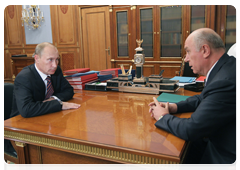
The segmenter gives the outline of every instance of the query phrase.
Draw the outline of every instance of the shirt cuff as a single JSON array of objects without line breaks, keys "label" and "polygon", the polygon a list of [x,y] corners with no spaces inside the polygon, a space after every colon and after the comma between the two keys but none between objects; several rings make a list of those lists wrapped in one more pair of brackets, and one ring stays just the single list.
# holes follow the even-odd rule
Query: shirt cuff
[{"label": "shirt cuff", "polygon": [[59,101],[61,101],[58,97],[54,96],[50,96]]}]

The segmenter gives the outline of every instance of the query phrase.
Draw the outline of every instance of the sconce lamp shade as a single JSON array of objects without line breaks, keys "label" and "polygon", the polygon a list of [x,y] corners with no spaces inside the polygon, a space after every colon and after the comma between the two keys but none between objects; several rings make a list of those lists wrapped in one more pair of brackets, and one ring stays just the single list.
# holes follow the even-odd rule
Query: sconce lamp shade
[{"label": "sconce lamp shade", "polygon": [[236,42],[236,43],[232,45],[232,47],[228,50],[227,54],[230,56],[234,56],[237,60],[238,58],[238,42]]}]

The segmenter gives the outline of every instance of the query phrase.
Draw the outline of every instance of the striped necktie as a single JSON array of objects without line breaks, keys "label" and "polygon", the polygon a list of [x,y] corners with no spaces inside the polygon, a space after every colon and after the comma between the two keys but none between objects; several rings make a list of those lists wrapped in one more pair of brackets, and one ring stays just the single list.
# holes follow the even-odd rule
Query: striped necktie
[{"label": "striped necktie", "polygon": [[46,79],[47,81],[47,91],[45,99],[47,99],[51,97],[54,92],[54,91],[51,81],[51,77],[49,76],[48,75]]}]

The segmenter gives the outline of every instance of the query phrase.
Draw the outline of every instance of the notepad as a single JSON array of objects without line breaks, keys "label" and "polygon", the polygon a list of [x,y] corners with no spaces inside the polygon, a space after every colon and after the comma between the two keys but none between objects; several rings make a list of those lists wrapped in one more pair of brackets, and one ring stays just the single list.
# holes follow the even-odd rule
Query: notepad
[{"label": "notepad", "polygon": [[191,83],[195,81],[196,79],[196,77],[186,77],[176,76],[171,79],[169,80],[179,80],[179,83]]},{"label": "notepad", "polygon": [[156,99],[160,102],[164,102],[175,103],[186,100],[188,97],[191,97],[189,96],[185,96],[174,94],[167,93],[163,93]]}]

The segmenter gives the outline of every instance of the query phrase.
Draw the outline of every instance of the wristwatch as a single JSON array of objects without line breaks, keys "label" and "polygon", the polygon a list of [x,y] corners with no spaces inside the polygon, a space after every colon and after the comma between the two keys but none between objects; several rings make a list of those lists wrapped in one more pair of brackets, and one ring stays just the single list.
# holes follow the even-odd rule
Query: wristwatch
[{"label": "wristwatch", "polygon": [[158,120],[159,121],[163,116],[160,116]]},{"label": "wristwatch", "polygon": [[169,113],[163,113],[162,116],[158,117],[160,118],[156,121],[158,121],[163,118],[163,115],[164,116]]}]

